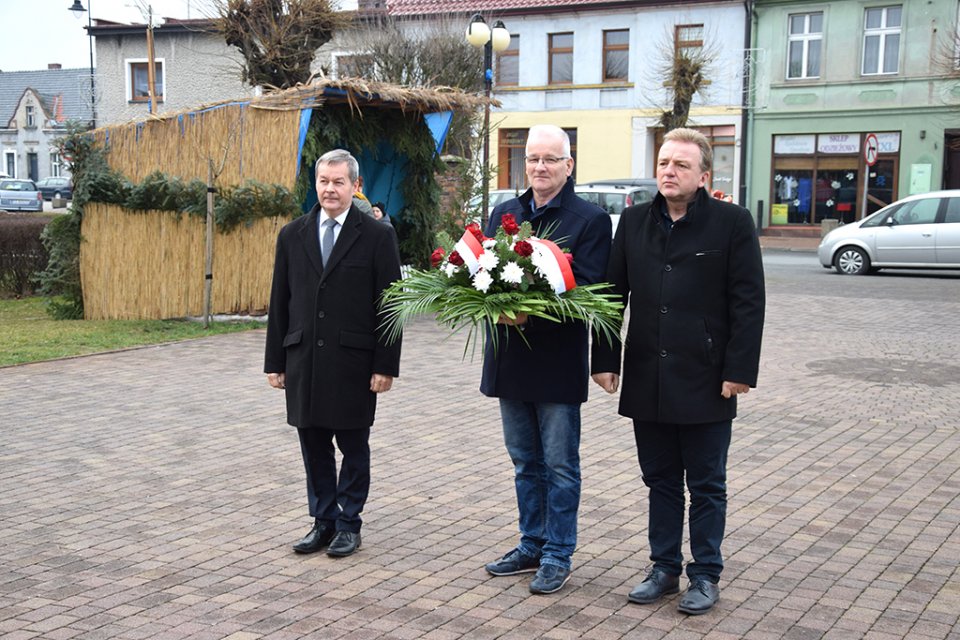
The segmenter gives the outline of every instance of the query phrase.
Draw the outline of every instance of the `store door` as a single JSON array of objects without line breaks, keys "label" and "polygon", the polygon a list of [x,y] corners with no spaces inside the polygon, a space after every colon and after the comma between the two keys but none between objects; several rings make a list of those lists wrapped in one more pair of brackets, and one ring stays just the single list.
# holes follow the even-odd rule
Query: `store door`
[{"label": "store door", "polygon": [[945,133],[945,154],[944,189],[960,189],[960,133]]},{"label": "store door", "polygon": [[[894,158],[881,158],[872,167],[868,167],[868,184],[866,210],[858,219],[870,215],[898,199],[897,188],[898,160]],[[862,203],[859,211],[863,212]]]}]

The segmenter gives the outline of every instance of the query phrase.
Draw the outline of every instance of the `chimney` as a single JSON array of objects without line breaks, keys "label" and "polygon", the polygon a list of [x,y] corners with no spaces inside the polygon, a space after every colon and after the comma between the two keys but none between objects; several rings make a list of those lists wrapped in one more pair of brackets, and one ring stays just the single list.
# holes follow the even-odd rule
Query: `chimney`
[{"label": "chimney", "polygon": [[48,66],[48,70],[58,70],[62,69],[62,65],[59,63],[49,63]]}]

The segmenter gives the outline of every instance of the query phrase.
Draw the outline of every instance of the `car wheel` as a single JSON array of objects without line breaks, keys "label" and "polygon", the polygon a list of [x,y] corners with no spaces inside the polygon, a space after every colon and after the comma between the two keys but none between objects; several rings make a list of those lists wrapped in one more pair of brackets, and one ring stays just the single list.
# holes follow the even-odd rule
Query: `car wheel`
[{"label": "car wheel", "polygon": [[838,273],[845,275],[861,275],[871,272],[870,260],[866,253],[858,247],[848,246],[840,249],[836,254],[834,260],[834,265]]}]

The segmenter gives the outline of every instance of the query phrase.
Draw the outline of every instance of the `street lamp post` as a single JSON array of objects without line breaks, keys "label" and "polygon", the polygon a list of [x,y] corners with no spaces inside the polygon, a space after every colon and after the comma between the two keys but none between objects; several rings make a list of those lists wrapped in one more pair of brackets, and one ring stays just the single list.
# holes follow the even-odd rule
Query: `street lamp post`
[{"label": "street lamp post", "polygon": [[73,14],[75,18],[80,19],[83,13],[87,12],[88,22],[89,58],[90,64],[90,91],[91,113],[92,118],[91,123],[91,128],[96,128],[95,84],[95,77],[93,51],[92,28],[92,5],[91,11],[87,11],[82,5],[80,0],[74,0],[73,4],[69,9]]},{"label": "street lamp post", "polygon": [[466,39],[471,45],[484,49],[484,79],[486,102],[484,106],[483,145],[481,220],[483,228],[486,227],[488,215],[489,189],[490,115],[490,100],[493,82],[493,51],[501,52],[509,47],[511,36],[501,20],[496,21],[492,30],[488,26],[481,15],[475,14],[472,18],[466,32]]}]

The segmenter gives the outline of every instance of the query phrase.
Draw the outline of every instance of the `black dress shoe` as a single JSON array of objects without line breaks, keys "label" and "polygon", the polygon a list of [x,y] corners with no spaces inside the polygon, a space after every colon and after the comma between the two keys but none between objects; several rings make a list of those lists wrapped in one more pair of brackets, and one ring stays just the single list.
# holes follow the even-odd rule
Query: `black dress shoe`
[{"label": "black dress shoe", "polygon": [[679,577],[670,575],[659,569],[653,569],[647,576],[643,582],[632,590],[628,596],[628,601],[639,604],[649,604],[655,602],[665,595],[679,593]]},{"label": "black dress shoe", "polygon": [[320,550],[329,545],[336,533],[333,523],[324,522],[317,520],[311,530],[299,541],[293,545],[293,550],[298,553],[305,554],[312,553]]},{"label": "black dress shoe", "polygon": [[333,557],[343,557],[351,555],[360,548],[361,542],[361,537],[359,532],[338,531],[334,537],[327,550],[327,555]]},{"label": "black dress shoe", "polygon": [[719,599],[719,588],[716,584],[705,578],[693,578],[691,581],[687,591],[681,599],[678,607],[678,611],[692,615],[697,615],[705,613],[711,609]]}]

